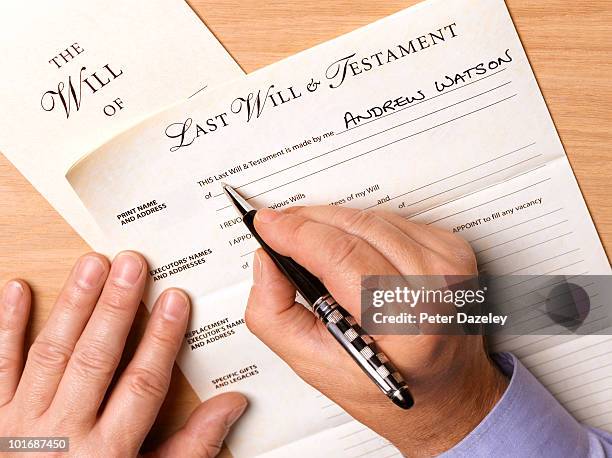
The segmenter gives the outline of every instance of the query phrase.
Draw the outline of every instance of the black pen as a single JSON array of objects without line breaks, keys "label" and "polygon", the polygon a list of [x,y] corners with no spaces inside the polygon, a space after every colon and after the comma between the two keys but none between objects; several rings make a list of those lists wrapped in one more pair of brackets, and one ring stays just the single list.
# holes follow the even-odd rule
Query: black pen
[{"label": "black pen", "polygon": [[241,216],[245,225],[278,267],[288,278],[308,304],[309,310],[319,318],[333,336],[361,368],[374,382],[386,396],[390,398],[395,404],[404,409],[409,409],[415,403],[404,379],[384,354],[377,347],[374,341],[357,323],[354,317],[338,304],[320,280],[292,259],[281,255],[270,248],[261,238],[254,227],[254,220],[257,210],[253,207],[235,190],[230,185],[222,184],[225,193]]}]

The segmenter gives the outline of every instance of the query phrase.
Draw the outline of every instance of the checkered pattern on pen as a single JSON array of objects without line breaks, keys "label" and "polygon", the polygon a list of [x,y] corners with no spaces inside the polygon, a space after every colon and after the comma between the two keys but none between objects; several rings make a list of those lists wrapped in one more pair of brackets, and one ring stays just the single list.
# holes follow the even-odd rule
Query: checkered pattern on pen
[{"label": "checkered pattern on pen", "polygon": [[372,338],[361,328],[353,317],[345,310],[334,302],[331,298],[326,301],[334,308],[324,319],[324,325],[328,322],[335,324],[338,328],[347,338],[361,354],[375,369],[382,378],[388,379],[389,377],[393,378],[396,384],[400,385],[404,385],[405,383],[403,378],[392,365],[384,354],[378,350],[376,345]]}]

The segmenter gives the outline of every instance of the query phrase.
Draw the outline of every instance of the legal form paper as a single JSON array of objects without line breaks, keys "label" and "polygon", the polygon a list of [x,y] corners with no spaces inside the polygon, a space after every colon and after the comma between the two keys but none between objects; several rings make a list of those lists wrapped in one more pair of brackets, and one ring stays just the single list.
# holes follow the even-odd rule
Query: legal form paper
[{"label": "legal form paper", "polygon": [[4,116],[0,128],[0,150],[83,238],[96,250],[111,253],[107,241],[65,178],[66,171],[80,157],[142,119],[213,85],[244,74],[239,67],[183,0],[134,0],[127,2],[119,0],[68,0],[28,2],[2,1],[0,7],[0,109]]},{"label": "legal form paper", "polygon": [[[193,315],[180,358],[180,366],[202,399],[230,389],[243,392],[252,400],[247,414],[229,440],[230,450],[237,456],[394,456],[400,453],[303,382],[245,328],[243,317],[250,284],[252,253],[258,246],[222,194],[221,181],[229,182],[257,207],[283,208],[295,204],[321,204],[390,210],[413,220],[451,230],[472,243],[482,269],[490,275],[529,274],[610,274],[610,267],[510,17],[502,0],[432,0],[292,57],[182,103],[146,121],[82,159],[68,174],[69,180],[116,249],[130,248],[145,252],[150,264],[150,285],[146,304],[169,285],[186,289],[194,300]],[[609,428],[612,421],[610,394],[585,394],[585,387],[611,377],[610,337],[529,336],[504,343],[522,356],[578,418],[591,425]],[[554,379],[549,371],[563,368]]]}]

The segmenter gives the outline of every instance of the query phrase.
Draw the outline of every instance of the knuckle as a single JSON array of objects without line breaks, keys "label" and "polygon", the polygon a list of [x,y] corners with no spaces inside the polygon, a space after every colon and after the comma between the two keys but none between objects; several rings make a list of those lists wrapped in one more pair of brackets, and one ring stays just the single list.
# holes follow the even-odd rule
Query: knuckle
[{"label": "knuckle", "polygon": [[350,264],[362,242],[359,238],[347,233],[344,233],[335,237],[328,242],[329,244],[330,261],[332,265],[341,266],[348,264]]},{"label": "knuckle", "polygon": [[257,286],[253,285],[251,288],[251,293],[246,307],[244,316],[245,324],[247,328],[252,334],[257,335],[259,334],[261,329],[260,325],[261,319],[261,315],[258,310],[255,297],[254,291]]},{"label": "knuckle", "polygon": [[[425,339],[421,339],[417,341],[418,355],[418,363],[423,367],[428,367],[429,372],[437,367],[446,364],[446,355],[449,350],[449,341],[448,336],[440,335],[430,335]],[[440,364],[441,360],[445,363]]]},{"label": "knuckle", "polygon": [[222,447],[222,442],[220,441],[208,440],[204,439],[200,441],[196,447],[200,449],[198,451],[199,453],[195,456],[200,456],[204,458],[213,458],[217,456],[220,452]]},{"label": "knuckle", "polygon": [[120,317],[124,315],[126,309],[125,305],[129,297],[128,292],[124,287],[113,285],[100,299],[100,304],[105,314],[107,314],[112,317]]},{"label": "knuckle", "polygon": [[154,346],[159,347],[166,349],[171,349],[177,347],[179,343],[179,336],[178,336],[170,331],[170,328],[164,326],[164,323],[158,323],[152,327],[150,336],[151,342]]},{"label": "knuckle", "polygon": [[[91,433],[94,437],[94,441],[90,441],[88,445],[84,445],[75,456],[91,458],[124,458],[129,456],[136,457],[140,457],[144,455],[137,454],[137,446],[133,445],[139,438],[134,438],[135,434],[127,427],[122,434],[115,434],[104,432],[96,434]],[[153,452],[143,456],[161,458],[162,455],[158,455]],[[105,444],[102,448],[97,444]]]},{"label": "knuckle", "polygon": [[469,274],[474,273],[477,269],[476,257],[471,245],[467,241],[460,237],[456,236],[455,241],[451,250],[453,259],[458,264],[458,268]]},{"label": "knuckle", "polygon": [[131,393],[140,398],[164,398],[169,385],[169,375],[157,369],[150,367],[137,367],[130,370],[126,373],[127,386]]},{"label": "knuckle", "polygon": [[183,430],[190,436],[190,442],[192,449],[192,455],[195,456],[205,458],[213,458],[217,456],[221,450],[223,443],[223,441],[229,430],[227,426],[221,423],[216,422],[208,429],[205,435],[196,435],[194,430],[188,429]]},{"label": "knuckle", "polygon": [[13,372],[17,370],[21,367],[21,359],[13,355],[5,354],[0,352],[0,375]]},{"label": "knuckle", "polygon": [[68,345],[58,340],[47,337],[42,338],[37,338],[29,350],[28,359],[32,360],[37,364],[47,369],[57,370],[62,369],[68,364],[72,354],[72,348]]},{"label": "knuckle", "polygon": [[303,237],[304,233],[308,231],[309,220],[303,218],[299,218],[295,223],[291,231],[291,238],[294,243],[299,242]]},{"label": "knuckle", "polygon": [[18,328],[18,327],[14,322],[14,320],[4,318],[0,314],[0,342],[5,342],[13,338]]},{"label": "knuckle", "polygon": [[24,330],[25,326],[22,314],[20,311],[10,311],[5,314],[0,313],[0,342],[7,342],[19,337]]},{"label": "knuckle", "polygon": [[362,211],[349,212],[343,217],[344,221],[341,221],[342,225],[350,228],[360,232],[370,230],[377,222],[377,218],[376,214],[370,211],[364,210],[360,210]]},{"label": "knuckle", "polygon": [[450,276],[463,277],[470,276],[477,273],[476,265],[475,261],[473,269],[468,263],[459,263],[454,260],[451,261],[444,259],[439,262],[437,270],[445,275]]},{"label": "knuckle", "polygon": [[79,308],[83,299],[84,294],[84,290],[79,286],[74,284],[69,287],[62,290],[58,298],[57,304],[63,308],[70,312]]},{"label": "knuckle", "polygon": [[410,256],[413,260],[416,266],[417,266],[424,271],[428,270],[427,267],[433,258],[434,260],[436,254],[432,252],[427,248],[420,244],[415,244],[410,245],[409,250]]},{"label": "knuckle", "polygon": [[75,352],[72,359],[73,363],[73,367],[82,380],[91,379],[97,380],[110,378],[120,361],[120,357],[115,353],[107,349],[103,344],[96,342],[87,342],[83,347]]}]

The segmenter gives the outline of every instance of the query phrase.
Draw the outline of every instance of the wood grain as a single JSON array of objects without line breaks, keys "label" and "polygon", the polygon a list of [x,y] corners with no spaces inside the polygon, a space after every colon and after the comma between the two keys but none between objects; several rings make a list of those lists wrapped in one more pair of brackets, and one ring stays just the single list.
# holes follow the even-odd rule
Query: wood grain
[{"label": "wood grain", "polygon": [[[612,3],[607,0],[582,0],[578,2],[563,0],[507,0],[508,5],[532,64],[605,247],[612,249],[612,202],[610,198],[612,171],[609,149],[612,143],[612,88],[610,84],[612,45]],[[189,0],[189,4],[247,73],[412,5],[417,1],[379,0],[304,1],[288,0]],[[89,248],[4,157],[0,155],[0,222],[0,282],[19,275],[32,285],[35,298],[31,336],[36,334],[47,316],[58,290],[76,258]],[[175,370],[171,392],[145,445],[151,448],[178,428],[197,404],[197,398],[179,371]],[[132,350],[146,322],[147,313],[141,308],[129,346]]]}]

